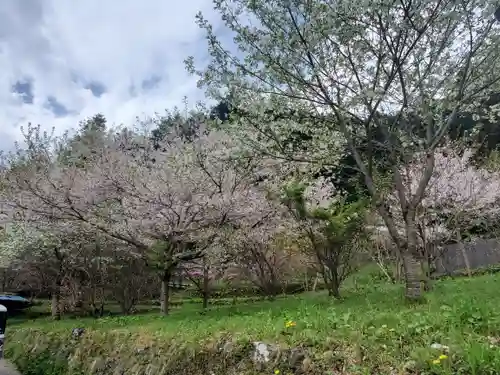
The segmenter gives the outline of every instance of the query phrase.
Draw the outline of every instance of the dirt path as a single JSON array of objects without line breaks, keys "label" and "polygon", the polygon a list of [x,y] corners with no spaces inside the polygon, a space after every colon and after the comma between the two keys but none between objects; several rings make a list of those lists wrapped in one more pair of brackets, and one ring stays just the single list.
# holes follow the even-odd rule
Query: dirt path
[{"label": "dirt path", "polygon": [[15,370],[14,367],[9,364],[9,363],[2,359],[1,361],[0,359],[0,375],[20,375],[20,373]]}]

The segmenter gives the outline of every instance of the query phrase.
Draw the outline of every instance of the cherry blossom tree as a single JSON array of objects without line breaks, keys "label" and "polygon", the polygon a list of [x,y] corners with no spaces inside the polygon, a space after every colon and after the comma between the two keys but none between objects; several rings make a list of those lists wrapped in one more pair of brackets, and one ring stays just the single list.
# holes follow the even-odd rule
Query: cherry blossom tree
[{"label": "cherry blossom tree", "polygon": [[95,235],[72,223],[59,227],[56,222],[40,222],[18,221],[6,227],[6,237],[0,246],[2,253],[12,254],[10,262],[29,265],[34,262],[44,264],[46,276],[51,280],[50,291],[52,298],[51,312],[54,319],[60,319],[62,311],[62,293],[64,281],[72,270],[75,269],[78,258],[84,248],[93,244],[92,240],[96,240]]},{"label": "cherry blossom tree", "polygon": [[107,135],[107,141],[98,143],[82,164],[68,162],[68,157],[61,161],[45,139],[34,134],[28,134],[27,144],[36,145],[36,152],[28,152],[29,158],[6,171],[4,177],[6,182],[2,201],[15,213],[21,213],[30,221],[56,222],[62,227],[78,224],[87,230],[97,231],[113,239],[124,243],[158,272],[162,287],[162,311],[167,314],[171,279],[173,272],[181,263],[203,258],[222,232],[257,220],[263,215],[262,202],[266,202],[266,191],[258,183],[273,170],[279,169],[279,163],[270,162],[264,163],[247,154],[241,155],[234,141],[221,131],[209,131],[201,126],[199,134],[190,141],[176,135],[175,127],[165,138],[160,147],[145,136],[124,132]]},{"label": "cherry blossom tree", "polygon": [[[452,144],[437,149],[435,167],[421,205],[426,215],[431,220],[439,216],[450,219],[446,225],[448,231],[452,227],[458,225],[463,226],[472,225],[472,221],[479,217],[485,218],[491,223],[496,220],[500,211],[500,173],[492,172],[473,164],[472,158],[475,150],[467,149],[461,149]],[[418,165],[422,163],[422,158],[417,155],[416,159],[403,172],[405,183],[410,191],[414,191],[417,187],[416,183],[419,179],[422,172]],[[467,217],[457,217],[457,215],[467,215]],[[431,228],[431,222],[425,226]]]},{"label": "cherry blossom tree", "polygon": [[[485,0],[414,0],[338,1],[331,3],[321,1],[215,0],[214,4],[227,28],[234,33],[239,52],[234,53],[218,39],[210,22],[199,13],[196,21],[206,32],[211,60],[200,70],[196,70],[193,57],[186,60],[188,70],[200,77],[199,84],[207,89],[207,94],[218,100],[229,92],[233,106],[246,109],[248,115],[235,118],[231,127],[247,146],[262,153],[289,160],[307,161],[316,166],[334,165],[340,160],[336,151],[345,143],[352,155],[378,210],[403,261],[406,279],[406,296],[414,300],[421,297],[420,268],[418,259],[416,214],[434,170],[436,148],[461,111],[476,112],[490,95],[500,90],[500,43],[495,16],[496,4]],[[387,150],[392,179],[397,189],[398,201],[405,222],[404,233],[400,233],[392,217],[389,203],[378,188],[372,161],[374,147],[381,147]],[[405,188],[399,165],[410,161],[414,152],[425,154],[424,171],[414,192]],[[294,131],[308,131],[312,146],[306,150],[293,150],[286,142]],[[268,118],[268,110],[282,112],[283,108],[299,109],[312,115],[307,120],[291,116],[271,123]],[[381,130],[384,142],[375,142],[374,128]],[[328,121],[315,121],[317,114],[331,114]],[[422,119],[417,127],[412,119],[416,117]],[[365,153],[361,145],[369,145]]]},{"label": "cherry blossom tree", "polygon": [[[480,231],[482,235],[488,236],[488,231],[495,234],[500,212],[500,173],[492,172],[473,164],[474,150],[461,147],[456,144],[449,143],[437,149],[435,155],[435,166],[427,188],[421,202],[416,211],[416,221],[418,232],[418,244],[424,258],[428,263],[428,269],[439,254],[435,248],[440,244],[452,241],[462,244],[461,248],[465,263],[470,274],[470,268],[467,256],[462,242],[474,235],[473,230]],[[416,155],[413,161],[407,165],[401,172],[406,189],[413,193],[418,189],[418,184],[424,172],[425,156],[421,155]],[[404,220],[398,203],[396,191],[390,197],[393,203],[392,210],[395,216],[400,232],[403,232]]]},{"label": "cherry blossom tree", "polygon": [[15,261],[18,254],[16,250],[11,243],[11,233],[10,235],[9,230],[6,226],[1,228],[0,233],[0,268],[5,269],[9,268],[14,261]]},{"label": "cherry blossom tree", "polygon": [[[138,223],[138,227],[128,226],[126,232],[147,233],[157,240],[150,249],[148,261],[163,272],[162,283],[165,294],[173,271],[181,262],[190,261],[207,256],[207,250],[214,250],[214,241],[231,228],[244,226],[259,219],[266,212],[262,209],[266,199],[265,190],[260,187],[257,180],[260,172],[266,172],[252,157],[236,157],[237,149],[230,138],[222,132],[209,132],[190,142],[177,138],[165,140],[165,151],[146,151],[152,153],[147,157],[150,161],[146,168],[141,169],[133,167],[133,161],[121,164],[126,170],[119,173],[105,168],[115,165],[112,161],[106,160],[102,169],[105,174],[118,177],[113,183],[127,192],[118,211],[132,223]],[[127,182],[122,181],[122,176],[127,176]],[[131,210],[125,211],[129,206]]]}]

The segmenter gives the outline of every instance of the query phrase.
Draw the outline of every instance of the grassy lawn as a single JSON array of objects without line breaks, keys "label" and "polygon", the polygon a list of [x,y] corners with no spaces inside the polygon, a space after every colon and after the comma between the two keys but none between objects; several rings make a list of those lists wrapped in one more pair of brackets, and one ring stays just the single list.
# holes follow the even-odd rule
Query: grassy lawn
[{"label": "grassy lawn", "polygon": [[[231,337],[239,342],[260,341],[279,344],[284,347],[304,347],[312,353],[312,360],[326,362],[332,368],[349,366],[350,372],[362,374],[395,369],[399,371],[415,369],[415,373],[440,374],[492,374],[500,372],[500,348],[495,341],[500,335],[500,274],[436,282],[425,304],[409,305],[403,300],[401,287],[387,284],[374,284],[360,288],[352,287],[345,291],[345,300],[341,302],[333,300],[323,293],[310,293],[268,301],[251,302],[234,305],[215,306],[201,315],[199,304],[189,303],[175,308],[169,317],[163,317],[154,312],[130,316],[112,316],[99,319],[67,319],[56,323],[46,318],[27,321],[13,318],[8,327],[12,331],[25,328],[69,334],[71,328],[84,327],[89,331],[117,333],[124,331],[144,337],[148,336],[195,347],[223,337]],[[430,348],[433,343],[449,346],[449,351]],[[285,328],[285,323],[291,320],[297,324],[293,327]],[[440,355],[448,356],[439,363],[432,363]]]}]

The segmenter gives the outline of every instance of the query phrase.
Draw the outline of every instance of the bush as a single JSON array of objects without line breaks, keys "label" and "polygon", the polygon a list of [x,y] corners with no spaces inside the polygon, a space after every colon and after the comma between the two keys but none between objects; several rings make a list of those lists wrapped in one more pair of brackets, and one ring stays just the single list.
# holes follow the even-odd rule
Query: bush
[{"label": "bush", "polygon": [[187,373],[191,375],[205,375],[210,372],[225,373],[236,366],[240,368],[252,368],[250,351],[252,347],[250,342],[235,342],[229,355],[220,350],[229,341],[223,337],[218,341],[190,345],[172,340],[163,340],[159,337],[136,333],[132,334],[125,331],[113,331],[101,332],[89,330],[80,338],[72,338],[70,332],[48,333],[41,331],[20,328],[10,335],[6,354],[23,375],[87,375],[94,374],[105,375],[112,374],[133,375],[142,374],[175,375]]}]

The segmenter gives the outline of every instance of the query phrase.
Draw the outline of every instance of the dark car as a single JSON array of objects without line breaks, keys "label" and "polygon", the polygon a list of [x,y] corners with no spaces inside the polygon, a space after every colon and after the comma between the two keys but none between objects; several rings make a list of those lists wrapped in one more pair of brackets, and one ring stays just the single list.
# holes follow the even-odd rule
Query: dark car
[{"label": "dark car", "polygon": [[0,295],[0,305],[2,305],[6,307],[9,314],[12,313],[18,312],[27,308],[31,306],[31,303],[26,299],[22,297],[14,295]]}]

